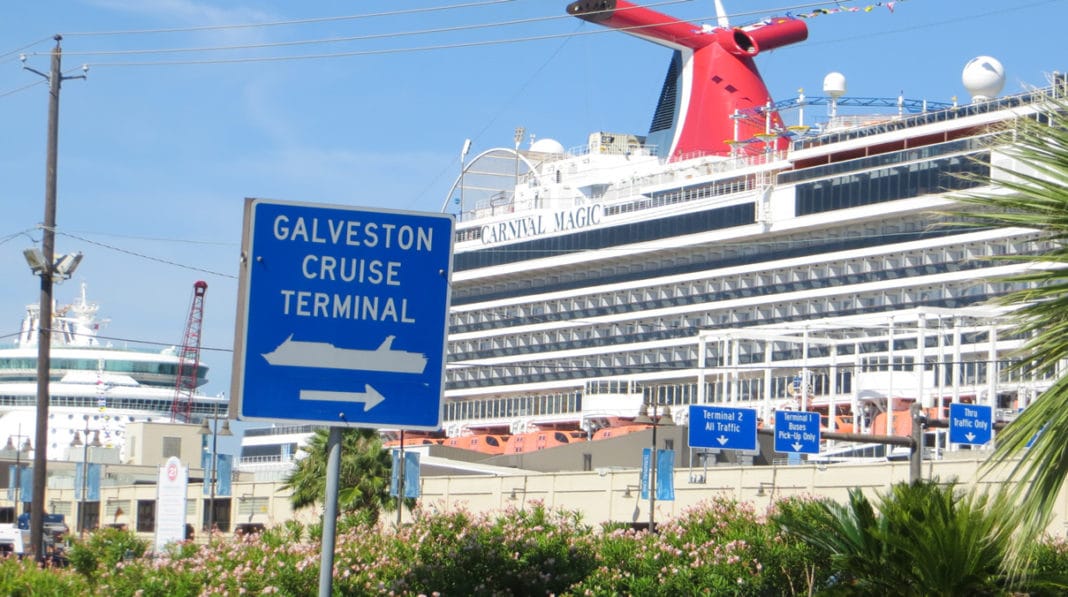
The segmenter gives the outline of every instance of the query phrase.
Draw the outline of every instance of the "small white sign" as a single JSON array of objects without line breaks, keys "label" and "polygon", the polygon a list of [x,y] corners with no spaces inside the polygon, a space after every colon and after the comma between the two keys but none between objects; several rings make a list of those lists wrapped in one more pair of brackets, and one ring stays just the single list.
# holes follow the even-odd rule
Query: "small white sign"
[{"label": "small white sign", "polygon": [[188,482],[188,467],[184,466],[178,458],[172,456],[160,469],[157,487],[157,497],[155,527],[155,548],[156,552],[162,552],[168,544],[185,540],[187,490]]}]

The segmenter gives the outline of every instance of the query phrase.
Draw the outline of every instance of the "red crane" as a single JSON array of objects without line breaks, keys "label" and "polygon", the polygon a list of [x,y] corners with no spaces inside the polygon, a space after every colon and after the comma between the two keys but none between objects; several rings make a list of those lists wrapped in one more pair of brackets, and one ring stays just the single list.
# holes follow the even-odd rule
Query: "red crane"
[{"label": "red crane", "polygon": [[206,281],[198,281],[194,283],[194,291],[182,345],[178,354],[178,370],[176,378],[175,391],[172,407],[171,421],[191,422],[191,417],[194,393],[198,382],[198,373],[204,304],[207,285]]}]

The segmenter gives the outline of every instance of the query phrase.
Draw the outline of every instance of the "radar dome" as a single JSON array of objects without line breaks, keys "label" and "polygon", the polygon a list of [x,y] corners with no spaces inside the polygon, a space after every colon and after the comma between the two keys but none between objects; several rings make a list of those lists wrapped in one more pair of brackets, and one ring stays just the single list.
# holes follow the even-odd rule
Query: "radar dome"
[{"label": "radar dome", "polygon": [[846,78],[842,73],[836,72],[831,72],[825,76],[823,83],[823,92],[832,97],[837,98],[843,96],[846,92]]},{"label": "radar dome", "polygon": [[1005,80],[1004,68],[998,60],[989,56],[979,56],[969,61],[965,66],[962,73],[962,82],[974,101],[985,101],[997,96],[1003,88]]},{"label": "radar dome", "polygon": [[554,139],[550,138],[541,138],[534,142],[530,147],[530,151],[551,154],[561,154],[565,153],[565,150],[561,143]]}]

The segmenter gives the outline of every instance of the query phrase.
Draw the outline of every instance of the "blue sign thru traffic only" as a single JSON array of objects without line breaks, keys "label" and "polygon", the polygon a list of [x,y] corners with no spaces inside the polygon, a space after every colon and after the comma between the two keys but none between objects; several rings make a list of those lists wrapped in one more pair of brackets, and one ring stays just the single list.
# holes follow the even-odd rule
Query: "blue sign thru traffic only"
[{"label": "blue sign thru traffic only", "polygon": [[951,403],[950,408],[950,415],[949,436],[950,442],[965,444],[980,445],[988,443],[992,438],[993,411],[992,406],[957,403]]},{"label": "blue sign thru traffic only", "polygon": [[716,406],[690,405],[689,420],[689,446],[695,448],[711,448],[752,451],[757,450],[757,415],[755,409]]},{"label": "blue sign thru traffic only", "polygon": [[440,428],[442,389],[454,223],[451,216],[256,199],[246,200],[232,394],[238,418],[249,420],[287,421],[414,429]]},{"label": "blue sign thru traffic only", "polygon": [[775,419],[774,448],[776,452],[785,453],[793,453],[818,454],[820,442],[820,413],[807,411],[787,411],[781,410],[775,412]]}]

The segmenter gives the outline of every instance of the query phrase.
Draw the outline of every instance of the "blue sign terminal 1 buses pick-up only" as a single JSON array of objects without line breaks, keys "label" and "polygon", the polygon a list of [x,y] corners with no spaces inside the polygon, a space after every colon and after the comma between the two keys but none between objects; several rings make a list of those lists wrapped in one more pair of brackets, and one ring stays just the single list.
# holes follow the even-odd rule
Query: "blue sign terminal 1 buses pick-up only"
[{"label": "blue sign terminal 1 buses pick-up only", "polygon": [[775,451],[781,453],[818,454],[820,445],[820,413],[808,411],[790,411],[780,410],[775,412],[774,447]]},{"label": "blue sign terminal 1 buses pick-up only", "polygon": [[452,260],[454,219],[447,214],[406,212],[248,198],[245,209],[232,390],[232,411],[241,420],[274,421],[433,430],[441,426],[446,333]]}]

